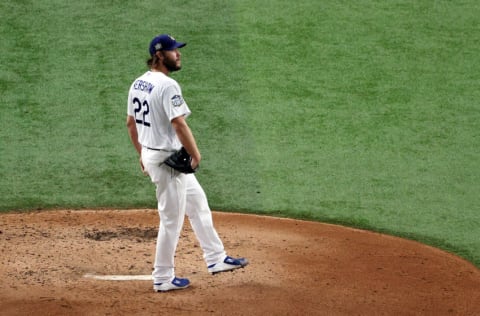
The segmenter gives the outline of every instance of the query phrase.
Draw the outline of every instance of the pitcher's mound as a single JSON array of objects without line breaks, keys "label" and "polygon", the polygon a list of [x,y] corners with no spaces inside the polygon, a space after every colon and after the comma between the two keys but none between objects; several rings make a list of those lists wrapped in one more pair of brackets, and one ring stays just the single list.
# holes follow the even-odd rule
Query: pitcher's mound
[{"label": "pitcher's mound", "polygon": [[202,258],[202,252],[186,219],[177,251],[176,262],[176,276],[189,278],[192,285],[188,289],[164,293],[153,293],[150,277],[153,262],[159,214],[154,210],[129,210],[125,211],[56,211],[0,215],[0,310],[2,315],[262,315],[480,315],[480,271],[473,265],[453,255],[415,242],[364,231],[320,223],[227,213],[214,213],[214,223],[229,255],[247,257],[251,263],[244,269],[213,276],[208,274]]}]

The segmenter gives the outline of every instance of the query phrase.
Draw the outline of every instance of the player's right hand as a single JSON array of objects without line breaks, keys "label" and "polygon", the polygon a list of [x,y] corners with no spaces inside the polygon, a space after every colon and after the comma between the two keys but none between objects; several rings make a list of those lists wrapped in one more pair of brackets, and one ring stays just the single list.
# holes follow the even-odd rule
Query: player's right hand
[{"label": "player's right hand", "polygon": [[196,159],[192,157],[191,164],[193,170],[194,168],[194,170],[198,168],[199,164],[199,161]]}]

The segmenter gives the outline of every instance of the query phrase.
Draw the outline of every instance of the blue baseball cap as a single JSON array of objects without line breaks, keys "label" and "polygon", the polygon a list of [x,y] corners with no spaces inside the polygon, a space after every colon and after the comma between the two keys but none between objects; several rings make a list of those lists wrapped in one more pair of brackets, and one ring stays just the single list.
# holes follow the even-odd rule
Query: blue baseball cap
[{"label": "blue baseball cap", "polygon": [[154,55],[156,51],[162,50],[164,51],[168,51],[183,47],[187,44],[185,43],[175,41],[177,40],[171,36],[167,34],[162,34],[157,36],[151,41],[149,48],[150,55],[152,56]]}]

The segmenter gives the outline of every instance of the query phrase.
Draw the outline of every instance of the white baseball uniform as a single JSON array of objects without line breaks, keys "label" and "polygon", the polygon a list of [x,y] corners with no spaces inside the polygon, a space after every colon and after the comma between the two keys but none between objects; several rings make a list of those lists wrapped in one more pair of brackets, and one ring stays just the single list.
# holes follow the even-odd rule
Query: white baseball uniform
[{"label": "white baseball uniform", "polygon": [[128,98],[128,115],[135,118],[139,142],[142,146],[141,158],[145,168],[156,187],[156,193],[160,222],[157,240],[153,275],[154,283],[170,282],[175,276],[174,269],[174,256],[186,213],[202,248],[207,266],[222,261],[226,256],[224,247],[213,225],[212,216],[204,191],[197,180],[194,174],[185,174],[178,172],[162,163],[171,154],[182,146],[171,123],[174,118],[181,116],[187,116],[191,113],[183,98],[180,87],[176,81],[161,72],[148,71],[133,82],[130,88]]}]

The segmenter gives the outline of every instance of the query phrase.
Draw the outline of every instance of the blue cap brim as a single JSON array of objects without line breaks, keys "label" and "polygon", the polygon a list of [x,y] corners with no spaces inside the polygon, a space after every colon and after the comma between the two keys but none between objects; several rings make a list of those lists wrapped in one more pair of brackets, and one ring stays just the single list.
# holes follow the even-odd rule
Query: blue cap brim
[{"label": "blue cap brim", "polygon": [[176,49],[181,48],[187,45],[185,44],[187,43],[180,42],[176,42],[176,44],[175,44],[173,49]]}]

